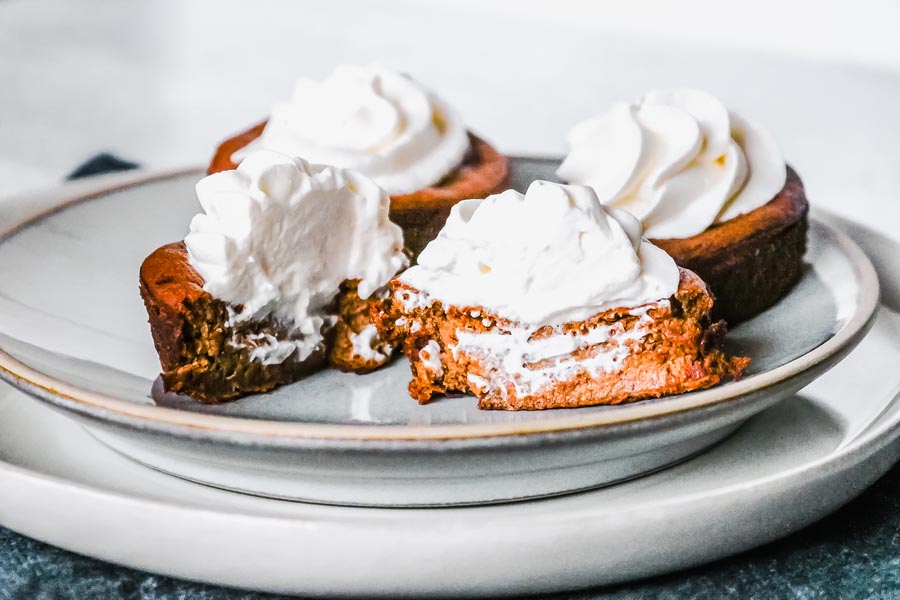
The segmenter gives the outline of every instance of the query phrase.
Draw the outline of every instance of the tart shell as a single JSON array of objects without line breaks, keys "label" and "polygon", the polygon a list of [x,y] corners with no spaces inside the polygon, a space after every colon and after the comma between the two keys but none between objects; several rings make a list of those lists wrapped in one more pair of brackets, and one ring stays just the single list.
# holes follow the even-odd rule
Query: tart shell
[{"label": "tart shell", "polygon": [[751,318],[778,302],[801,278],[804,267],[803,257],[806,249],[809,207],[802,182],[794,170],[788,166],[786,182],[781,191],[769,202],[756,209],[712,227],[697,235],[682,239],[651,239],[650,241],[670,254],[679,266],[695,272],[706,282],[716,299],[715,315],[733,324]]}]

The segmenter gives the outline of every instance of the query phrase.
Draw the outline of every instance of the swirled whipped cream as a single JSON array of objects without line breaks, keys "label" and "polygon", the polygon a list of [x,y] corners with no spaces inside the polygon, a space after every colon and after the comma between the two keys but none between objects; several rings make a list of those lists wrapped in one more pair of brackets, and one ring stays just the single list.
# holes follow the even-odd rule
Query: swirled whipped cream
[{"label": "swirled whipped cream", "polygon": [[461,164],[469,146],[467,132],[460,118],[448,105],[410,78],[377,65],[367,66],[342,65],[322,82],[302,78],[296,82],[292,101],[275,105],[259,142],[259,146],[313,162],[356,170],[368,176],[391,195],[409,193],[437,183]]},{"label": "swirled whipped cream", "polygon": [[634,307],[668,298],[678,290],[680,273],[670,255],[642,239],[640,222],[624,211],[603,207],[591,187],[534,181],[524,195],[511,189],[483,200],[466,200],[455,205],[441,233],[422,251],[417,264],[400,275],[399,279],[422,292],[428,300],[458,306],[482,306],[492,313],[515,322],[536,326],[583,320],[599,312],[620,307]]},{"label": "swirled whipped cream", "polygon": [[652,91],[635,104],[617,103],[604,115],[589,119],[575,126],[568,135],[570,151],[556,173],[564,181],[592,186],[603,204],[625,209],[642,220],[645,235],[652,238],[684,238],[700,233],[713,224],[725,221],[762,206],[774,197],[785,184],[786,165],[774,140],[766,131],[728,110],[720,101],[706,92],[688,89]]},{"label": "swirled whipped cream", "polygon": [[302,361],[323,339],[322,330],[332,324],[328,311],[344,280],[359,279],[358,292],[365,299],[388,282],[407,262],[400,228],[388,220],[389,198],[373,181],[355,172],[317,165],[264,149],[250,153],[236,170],[221,172],[205,177],[195,187],[203,212],[194,216],[185,242],[190,263],[205,280],[204,289],[218,299],[244,309],[231,315],[234,322],[271,318],[289,327],[298,335],[279,346],[260,344],[253,356],[266,361],[283,362],[296,348]]}]

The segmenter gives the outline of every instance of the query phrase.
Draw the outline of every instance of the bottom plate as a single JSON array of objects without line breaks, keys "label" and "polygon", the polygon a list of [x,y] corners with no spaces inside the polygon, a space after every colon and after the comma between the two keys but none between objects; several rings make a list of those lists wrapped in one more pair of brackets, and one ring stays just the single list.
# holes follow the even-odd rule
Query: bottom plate
[{"label": "bottom plate", "polygon": [[558,498],[495,506],[429,509],[382,509],[323,506],[258,498],[196,485],[142,467],[105,447],[74,422],[3,385],[0,394],[0,524],[30,536],[81,553],[149,571],[206,582],[278,592],[367,596],[384,595],[522,595],[581,588],[643,577],[695,565],[759,545],[803,527],[851,499],[890,467],[900,450],[894,442],[900,431],[900,314],[884,308],[866,340],[838,366],[798,394],[756,416],[711,451],[662,472],[608,488]]}]

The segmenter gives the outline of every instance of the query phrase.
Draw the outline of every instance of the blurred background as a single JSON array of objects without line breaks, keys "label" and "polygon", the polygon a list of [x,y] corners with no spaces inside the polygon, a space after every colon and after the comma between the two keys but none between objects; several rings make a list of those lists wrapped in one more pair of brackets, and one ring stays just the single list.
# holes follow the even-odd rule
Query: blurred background
[{"label": "blurred background", "polygon": [[218,141],[264,117],[274,101],[288,96],[297,75],[324,76],[338,63],[380,62],[415,76],[456,107],[470,126],[506,153],[559,154],[565,150],[564,135],[578,120],[603,111],[616,99],[632,99],[653,88],[678,85],[706,88],[735,110],[766,125],[777,137],[787,158],[804,178],[811,201],[898,236],[900,203],[900,3],[891,0],[796,2],[766,0],[738,4],[707,1],[580,2],[576,1],[450,0],[305,1],[169,0],[0,0],[0,197],[53,185],[93,153],[107,151],[151,169],[205,164]]}]

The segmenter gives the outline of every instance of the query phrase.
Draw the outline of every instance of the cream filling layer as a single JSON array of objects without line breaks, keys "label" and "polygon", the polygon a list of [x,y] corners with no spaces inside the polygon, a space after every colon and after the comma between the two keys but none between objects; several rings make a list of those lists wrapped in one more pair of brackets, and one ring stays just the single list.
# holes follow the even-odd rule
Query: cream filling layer
[{"label": "cream filling layer", "polygon": [[318,330],[313,332],[303,331],[297,328],[289,328],[284,336],[276,336],[271,333],[245,333],[240,331],[240,327],[245,321],[241,320],[232,307],[228,305],[229,318],[225,325],[233,328],[231,337],[227,342],[231,347],[239,349],[249,349],[249,359],[267,365],[279,364],[288,360],[303,361],[310,357],[316,350],[321,350],[324,343],[324,334],[334,327],[337,317],[330,315],[323,317],[318,325]]},{"label": "cream filling layer", "polygon": [[[481,376],[470,374],[469,381],[483,393],[499,392],[506,398],[507,384],[512,383],[518,397],[537,395],[555,383],[568,381],[585,372],[594,377],[607,373],[621,371],[625,359],[633,353],[628,342],[641,340],[647,333],[647,327],[653,320],[647,315],[651,308],[662,308],[668,306],[668,299],[658,303],[639,307],[628,313],[638,317],[638,322],[627,332],[622,322],[593,327],[586,333],[565,333],[560,326],[554,327],[555,334],[531,340],[537,328],[531,327],[518,327],[505,331],[495,330],[483,334],[457,330],[457,345],[449,349],[456,359],[462,352],[484,364],[485,369]],[[579,359],[572,355],[578,351],[589,351],[585,358]]]}]

